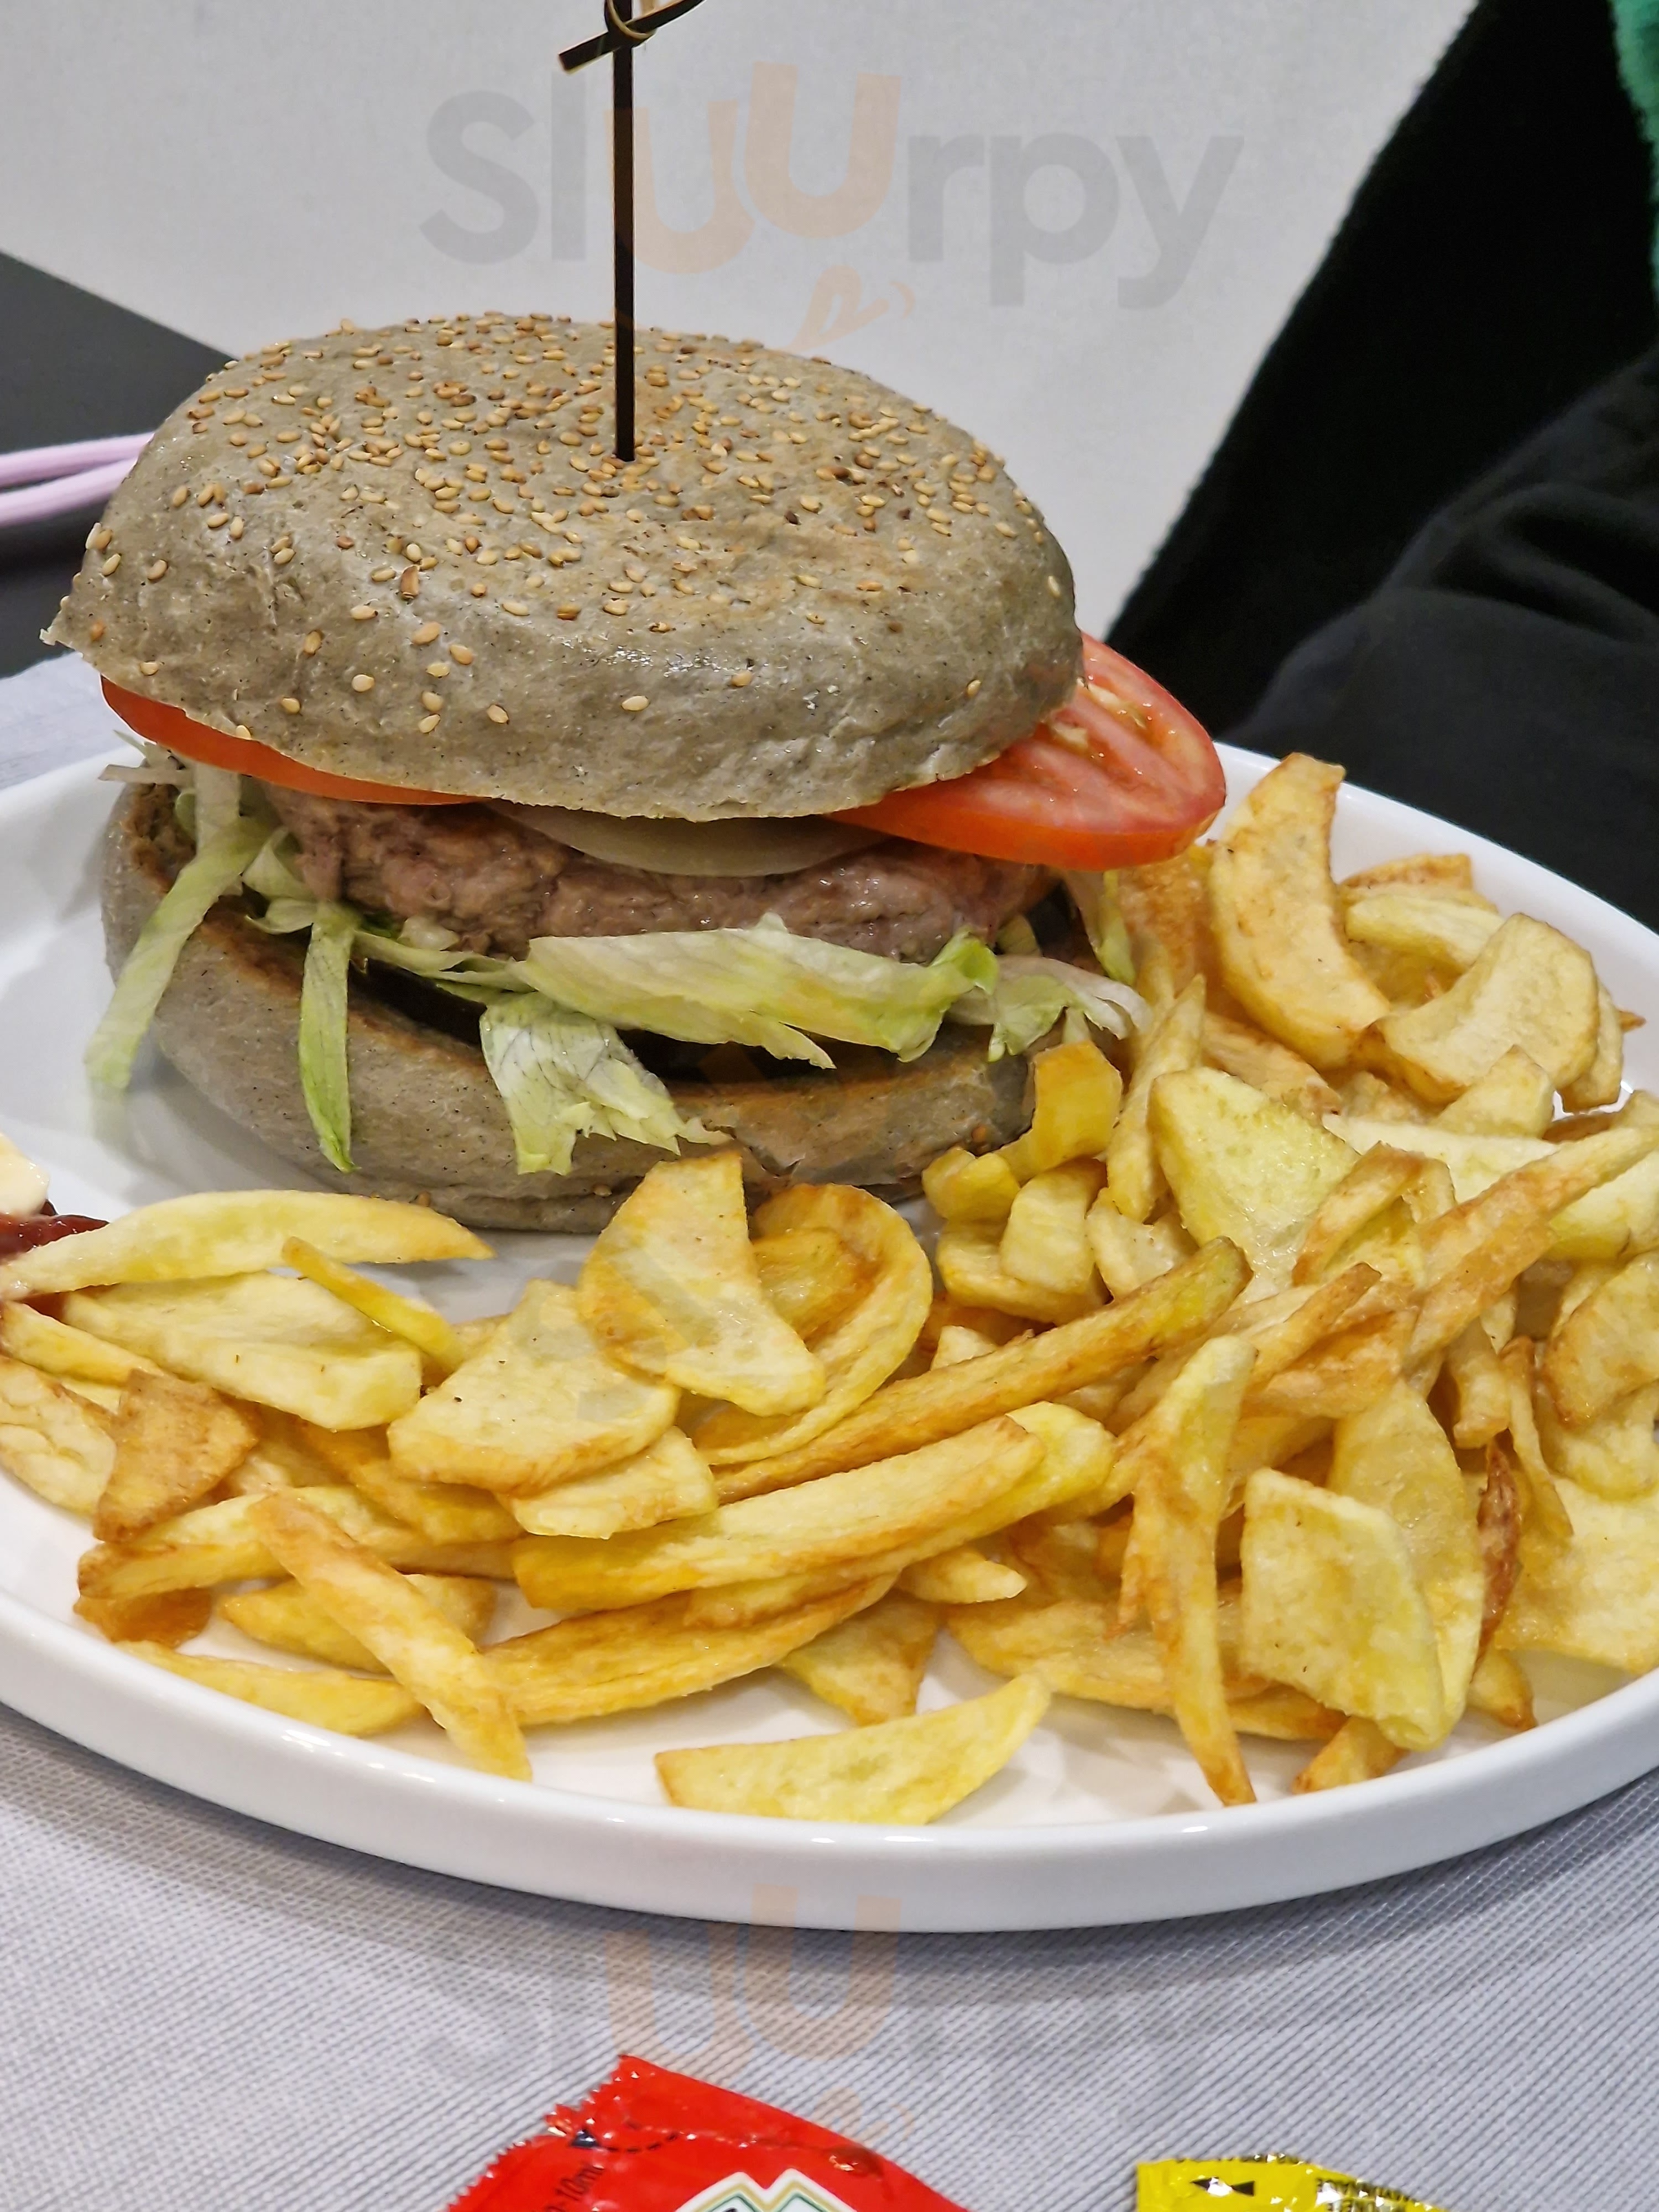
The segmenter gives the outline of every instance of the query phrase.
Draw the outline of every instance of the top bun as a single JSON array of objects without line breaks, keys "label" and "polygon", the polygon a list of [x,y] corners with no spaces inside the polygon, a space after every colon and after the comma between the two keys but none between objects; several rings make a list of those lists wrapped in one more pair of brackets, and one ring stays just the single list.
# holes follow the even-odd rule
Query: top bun
[{"label": "top bun", "polygon": [[1068,696],[1079,671],[1071,571],[1038,514],[982,445],[920,405],[853,371],[748,343],[645,331],[637,347],[639,459],[614,459],[611,329],[562,319],[482,315],[285,343],[233,362],[163,425],[113,497],[49,639],[74,647],[111,680],[317,769],[402,787],[628,815],[702,819],[817,813],[871,803],[894,789],[961,775],[1001,751]]}]

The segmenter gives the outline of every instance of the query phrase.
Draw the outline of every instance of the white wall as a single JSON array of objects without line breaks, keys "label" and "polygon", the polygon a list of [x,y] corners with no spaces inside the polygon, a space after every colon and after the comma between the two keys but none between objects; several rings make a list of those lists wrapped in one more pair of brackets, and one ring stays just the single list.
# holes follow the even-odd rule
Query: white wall
[{"label": "white wall", "polygon": [[[799,344],[864,366],[959,417],[1006,456],[1072,550],[1085,618],[1104,620],[1158,545],[1373,156],[1468,11],[1469,0],[708,0],[640,60],[659,214],[680,237],[645,219],[640,312],[652,320]],[[0,248],[229,350],[280,334],[458,307],[605,311],[608,300],[607,69],[562,79],[556,50],[600,26],[600,0],[0,0],[9,112],[0,139]],[[955,141],[964,162],[939,190],[931,141]],[[789,155],[780,126],[792,88],[797,112]]]}]

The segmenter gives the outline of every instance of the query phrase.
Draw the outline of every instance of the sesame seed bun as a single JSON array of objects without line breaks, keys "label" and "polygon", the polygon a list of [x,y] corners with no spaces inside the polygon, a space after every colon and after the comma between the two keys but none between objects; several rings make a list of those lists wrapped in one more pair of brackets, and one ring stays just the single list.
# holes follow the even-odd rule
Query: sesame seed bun
[{"label": "sesame seed bun", "polygon": [[[407,1200],[427,1194],[439,1209],[477,1227],[586,1231],[598,1228],[662,1152],[629,1142],[579,1140],[569,1175],[518,1174],[507,1115],[477,1048],[416,1020],[352,982],[348,1030],[356,1174],[342,1176],[325,1161],[307,1118],[298,1074],[297,1029],[304,946],[253,930],[234,904],[221,903],[186,944],[152,1030],[164,1057],[210,1101],[282,1157],[332,1188]],[[916,1190],[924,1165],[967,1133],[982,1144],[1007,1142],[1024,1127],[1025,1062],[1016,1057],[987,1062],[984,1030],[946,1027],[927,1055],[901,1066],[886,1054],[836,1047],[840,1073],[805,1072],[731,1085],[674,1082],[670,1087],[682,1111],[728,1132],[742,1153],[747,1185],[761,1194],[798,1182],[848,1182],[899,1197]],[[122,799],[111,819],[105,848],[103,909],[106,953],[114,973],[191,849],[173,821],[170,790],[141,786]]]},{"label": "sesame seed bun", "polygon": [[611,332],[598,325],[493,315],[296,340],[233,362],[164,424],[112,501],[51,636],[121,684],[314,768],[386,784],[626,815],[702,819],[823,812],[871,803],[896,788],[959,775],[998,754],[1068,696],[1079,672],[1072,580],[1065,557],[1031,504],[969,434],[858,373],[754,345],[646,331],[639,346],[640,459],[626,468],[612,460]]}]

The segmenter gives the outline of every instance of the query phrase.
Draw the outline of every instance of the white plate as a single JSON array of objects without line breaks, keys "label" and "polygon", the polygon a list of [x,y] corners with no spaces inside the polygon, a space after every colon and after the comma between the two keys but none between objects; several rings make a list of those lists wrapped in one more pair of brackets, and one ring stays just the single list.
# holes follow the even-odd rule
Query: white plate
[{"label": "white plate", "polygon": [[[650,1754],[667,1746],[799,1735],[841,1724],[787,1678],[771,1674],[654,1711],[537,1735],[534,1787],[462,1770],[429,1723],[364,1743],[283,1721],[128,1659],[72,1617],[75,1564],[85,1528],[0,1477],[0,1699],[94,1750],[219,1804],[392,1860],[531,1892],[696,1917],[814,1925],[982,1930],[1134,1921],[1206,1912],[1317,1893],[1425,1864],[1509,1836],[1590,1801],[1659,1764],[1659,1674],[1638,1683],[1564,1664],[1535,1669],[1546,1726],[1518,1738],[1467,1719],[1443,1748],[1366,1786],[1301,1800],[1285,1795],[1303,1750],[1251,1741],[1249,1759],[1263,1803],[1218,1811],[1170,1723],[1062,1698],[1011,1767],[957,1812],[927,1830],[795,1824],[680,1811],[661,1803]],[[293,1183],[293,1174],[149,1059],[125,1106],[93,1105],[78,1058],[107,992],[96,914],[97,842],[112,798],[92,763],[0,796],[0,1127],[51,1168],[59,1208],[106,1215],[189,1188]],[[1587,945],[1620,1006],[1659,1012],[1659,939],[1606,905],[1519,859],[1386,799],[1349,789],[1339,807],[1338,870],[1423,848],[1472,850],[1482,887],[1501,905],[1551,921]],[[422,1285],[457,1316],[499,1309],[531,1272],[572,1274],[585,1247],[576,1239],[504,1236],[489,1267],[423,1271]],[[990,1687],[993,1681],[945,1640],[923,1705]],[[1631,1079],[1659,1079],[1659,1030],[1630,1039]],[[1269,763],[1230,752],[1230,787],[1237,798]],[[272,1656],[219,1630],[216,1648]]]}]

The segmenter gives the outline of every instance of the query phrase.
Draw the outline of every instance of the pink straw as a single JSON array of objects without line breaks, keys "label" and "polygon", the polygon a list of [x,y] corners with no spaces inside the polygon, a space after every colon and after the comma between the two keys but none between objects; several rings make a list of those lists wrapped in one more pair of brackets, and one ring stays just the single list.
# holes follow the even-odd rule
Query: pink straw
[{"label": "pink straw", "polygon": [[101,504],[119,483],[149,441],[149,434],[132,434],[28,449],[0,456],[0,485],[17,488],[0,492],[0,526],[31,522]]}]

